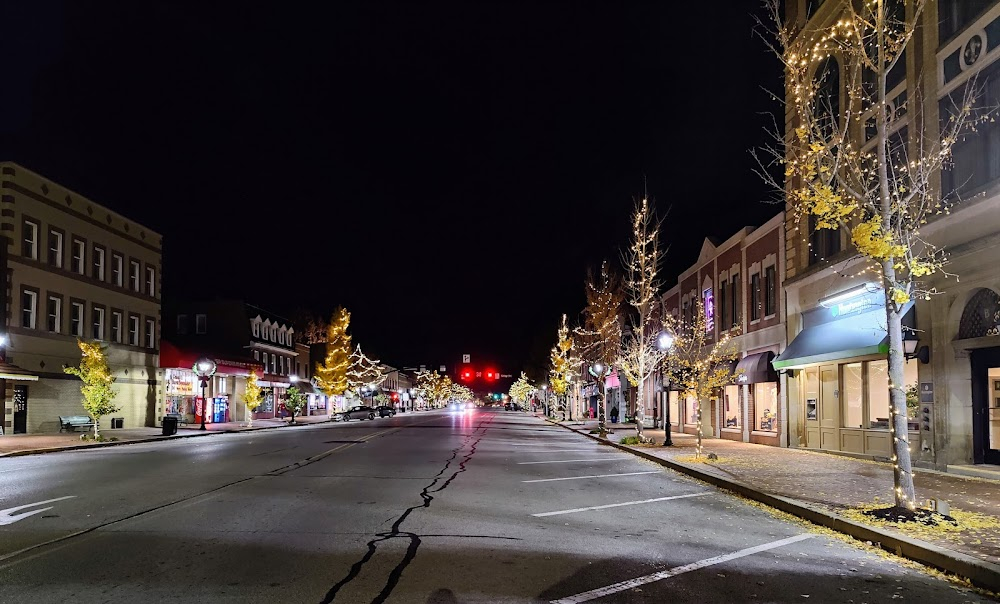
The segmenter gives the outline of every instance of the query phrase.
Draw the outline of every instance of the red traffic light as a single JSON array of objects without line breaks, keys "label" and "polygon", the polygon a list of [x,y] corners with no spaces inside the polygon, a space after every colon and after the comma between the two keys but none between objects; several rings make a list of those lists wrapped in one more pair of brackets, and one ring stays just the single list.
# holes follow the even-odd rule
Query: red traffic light
[{"label": "red traffic light", "polygon": [[486,373],[487,380],[488,379],[493,379],[493,375],[494,375],[492,370],[488,370]]},{"label": "red traffic light", "polygon": [[465,370],[462,374],[462,379],[467,380],[471,379],[472,375],[471,371],[469,370]]}]

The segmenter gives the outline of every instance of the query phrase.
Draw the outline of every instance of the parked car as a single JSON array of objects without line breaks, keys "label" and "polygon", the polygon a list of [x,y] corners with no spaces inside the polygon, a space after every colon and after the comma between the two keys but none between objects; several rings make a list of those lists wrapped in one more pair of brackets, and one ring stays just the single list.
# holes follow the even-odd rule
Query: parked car
[{"label": "parked car", "polygon": [[391,406],[383,406],[375,407],[379,417],[393,417],[396,413],[396,409]]},{"label": "parked car", "polygon": [[375,409],[369,406],[359,405],[360,406],[355,406],[339,414],[340,421],[348,421],[352,419],[375,419],[377,413]]}]

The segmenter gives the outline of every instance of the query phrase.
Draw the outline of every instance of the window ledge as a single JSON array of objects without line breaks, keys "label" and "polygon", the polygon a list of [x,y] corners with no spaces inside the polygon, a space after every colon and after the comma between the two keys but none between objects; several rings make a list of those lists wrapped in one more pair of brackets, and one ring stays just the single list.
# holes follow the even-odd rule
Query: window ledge
[{"label": "window ledge", "polygon": [[721,432],[730,433],[734,433],[738,434],[743,432],[742,427],[732,427],[728,428],[720,428]]},{"label": "window ledge", "polygon": [[772,437],[776,437],[778,433],[777,431],[768,431],[752,430],[750,435],[767,436]]},{"label": "window ledge", "polygon": [[776,317],[776,313],[771,313],[773,314],[767,315],[764,318],[764,320],[770,320],[775,318]]}]

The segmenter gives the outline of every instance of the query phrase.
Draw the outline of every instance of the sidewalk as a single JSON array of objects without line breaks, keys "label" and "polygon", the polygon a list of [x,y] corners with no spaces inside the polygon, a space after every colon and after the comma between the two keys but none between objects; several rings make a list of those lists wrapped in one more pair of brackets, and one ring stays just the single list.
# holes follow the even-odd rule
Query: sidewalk
[{"label": "sidewalk", "polygon": [[[903,528],[876,521],[860,514],[859,509],[890,506],[893,499],[893,474],[891,464],[821,452],[761,445],[711,438],[702,439],[704,454],[715,453],[718,460],[694,459],[696,437],[672,432],[673,447],[663,447],[664,429],[644,429],[643,434],[654,439],[656,446],[623,446],[617,443],[621,438],[637,434],[633,425],[614,424],[608,439],[615,446],[769,506],[862,540],[880,544],[884,549],[970,580],[979,587],[1000,593],[1000,480],[988,479],[914,468],[914,480],[917,497],[922,503],[931,498],[946,501],[950,506],[949,514],[959,520],[961,531],[910,524]],[[596,439],[596,419],[558,424]]]},{"label": "sidewalk", "polygon": [[[257,419],[250,428],[243,422],[207,423],[204,432],[200,428],[200,424],[179,425],[176,435],[164,436],[161,428],[147,427],[120,429],[101,429],[100,434],[105,437],[118,439],[117,441],[105,442],[82,441],[79,436],[86,432],[92,434],[92,430],[56,433],[5,435],[0,437],[0,458],[42,453],[80,449],[113,446],[132,443],[156,441],[203,436],[220,433],[226,433],[277,428],[289,425],[289,419]],[[302,425],[329,421],[329,415],[296,417],[296,424]]]}]

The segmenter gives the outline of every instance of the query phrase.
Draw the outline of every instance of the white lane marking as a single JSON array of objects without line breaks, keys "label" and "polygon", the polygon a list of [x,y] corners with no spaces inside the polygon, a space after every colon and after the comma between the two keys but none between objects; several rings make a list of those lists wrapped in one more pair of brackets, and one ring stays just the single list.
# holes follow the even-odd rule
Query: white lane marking
[{"label": "white lane marking", "polygon": [[580,508],[533,514],[531,515],[535,517],[541,517],[604,509],[632,505],[636,505],[678,499],[703,496],[710,494],[710,492],[698,493],[674,496],[670,496],[643,500],[610,504]]},{"label": "white lane marking", "polygon": [[527,480],[521,482],[525,483],[535,483],[555,481],[561,481],[582,479],[627,476],[661,473],[660,471],[645,471],[641,472],[636,472],[615,474],[595,475],[591,475],[559,478]]},{"label": "white lane marking", "polygon": [[552,600],[549,604],[578,604],[605,596],[624,591],[646,584],[725,562],[811,538],[813,534],[801,534],[795,536],[703,560],[622,582],[556,600]]},{"label": "white lane marking", "polygon": [[527,462],[518,462],[518,465],[549,464],[554,463],[584,462],[591,461],[621,461],[625,459],[621,457],[617,458],[605,457],[607,458],[580,459],[558,460]]},{"label": "white lane marking", "polygon": [[13,512],[20,510],[76,497],[77,496],[66,496],[37,502],[0,510],[0,526],[9,525],[35,514],[37,514],[52,509],[53,506],[46,507],[41,509],[24,512],[20,514],[13,514]]}]

